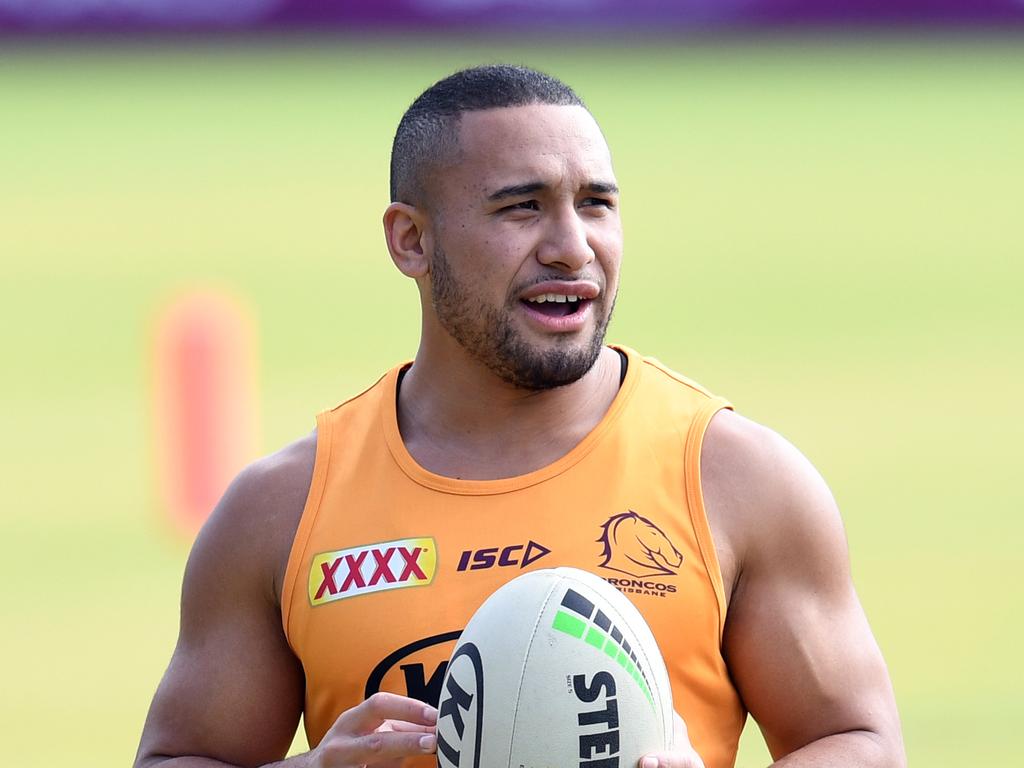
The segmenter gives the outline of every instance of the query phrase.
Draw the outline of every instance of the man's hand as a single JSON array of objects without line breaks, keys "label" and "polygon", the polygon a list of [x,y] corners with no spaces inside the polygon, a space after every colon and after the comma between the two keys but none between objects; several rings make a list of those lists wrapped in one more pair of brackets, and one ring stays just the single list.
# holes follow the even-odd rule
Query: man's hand
[{"label": "man's hand", "polygon": [[404,758],[432,753],[436,750],[436,709],[417,700],[390,693],[380,692],[341,714],[312,753],[312,764],[318,768],[354,768],[358,766],[380,766],[386,768],[396,768]]},{"label": "man's hand", "polygon": [[690,743],[685,723],[678,713],[673,713],[674,721],[674,732],[670,750],[646,755],[639,762],[639,768],[704,768],[703,761]]}]

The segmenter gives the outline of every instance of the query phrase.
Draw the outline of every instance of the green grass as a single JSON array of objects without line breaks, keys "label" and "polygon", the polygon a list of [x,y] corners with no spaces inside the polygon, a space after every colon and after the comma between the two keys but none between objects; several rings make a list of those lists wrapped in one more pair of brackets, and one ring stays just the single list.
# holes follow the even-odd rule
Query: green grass
[{"label": "green grass", "polygon": [[[216,49],[14,49],[0,66],[0,260],[0,340],[4,357],[0,426],[4,692],[0,716],[10,734],[4,761],[24,767],[73,764],[79,768],[130,763],[150,697],[174,643],[180,578],[187,547],[161,521],[154,490],[147,386],[148,342],[154,311],[176,289],[198,283],[226,286],[253,304],[261,327],[262,425],[267,451],[312,428],[312,413],[345,397],[416,347],[415,291],[391,267],[379,236],[390,138],[401,111],[420,89],[456,66],[500,57],[547,67],[576,85],[603,125],[614,151],[628,237],[624,282],[611,336],[656,356],[732,399],[741,410],[791,437],[823,471],[845,512],[857,584],[896,684],[910,759],[915,766],[1014,765],[1022,745],[1014,727],[1021,715],[1022,563],[1021,416],[1024,255],[1024,51],[1018,41],[934,41],[887,39],[832,44],[787,42],[516,49],[384,42]],[[750,728],[738,764],[755,767],[767,758]]]}]

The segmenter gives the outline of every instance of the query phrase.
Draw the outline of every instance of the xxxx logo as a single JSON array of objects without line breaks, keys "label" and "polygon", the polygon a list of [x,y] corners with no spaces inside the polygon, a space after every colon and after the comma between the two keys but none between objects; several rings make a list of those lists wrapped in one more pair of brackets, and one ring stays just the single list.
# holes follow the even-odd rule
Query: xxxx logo
[{"label": "xxxx logo", "polygon": [[435,541],[431,538],[417,538],[393,541],[318,554],[313,558],[309,575],[308,590],[310,602],[314,606],[362,594],[430,584],[434,578],[437,560]]}]

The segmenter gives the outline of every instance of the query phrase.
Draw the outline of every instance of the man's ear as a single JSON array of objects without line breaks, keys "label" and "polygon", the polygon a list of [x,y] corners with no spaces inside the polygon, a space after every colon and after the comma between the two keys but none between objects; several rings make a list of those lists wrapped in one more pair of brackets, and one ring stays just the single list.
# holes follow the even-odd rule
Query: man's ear
[{"label": "man's ear", "polygon": [[394,263],[403,274],[412,278],[419,278],[427,274],[432,253],[433,239],[429,218],[422,210],[414,206],[394,201],[388,207],[383,216],[384,232],[389,252]]}]

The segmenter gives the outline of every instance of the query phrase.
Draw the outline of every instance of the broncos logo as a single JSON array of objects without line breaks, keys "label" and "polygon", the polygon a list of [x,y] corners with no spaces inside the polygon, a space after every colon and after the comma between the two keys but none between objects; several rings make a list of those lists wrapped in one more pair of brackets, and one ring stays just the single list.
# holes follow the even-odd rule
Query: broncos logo
[{"label": "broncos logo", "polygon": [[660,529],[649,520],[632,511],[612,515],[602,526],[602,535],[597,541],[603,544],[601,567],[639,577],[662,575],[674,575],[683,560],[683,556]]}]

